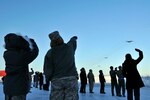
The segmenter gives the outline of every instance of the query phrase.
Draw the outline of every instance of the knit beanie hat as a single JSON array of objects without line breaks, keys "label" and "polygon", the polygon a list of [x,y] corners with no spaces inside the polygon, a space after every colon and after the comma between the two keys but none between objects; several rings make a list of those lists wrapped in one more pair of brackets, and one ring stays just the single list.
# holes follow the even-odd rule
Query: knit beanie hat
[{"label": "knit beanie hat", "polygon": [[62,39],[62,37],[60,36],[58,31],[55,31],[51,33],[50,32],[49,37],[51,41],[55,40],[53,41],[60,39]]}]

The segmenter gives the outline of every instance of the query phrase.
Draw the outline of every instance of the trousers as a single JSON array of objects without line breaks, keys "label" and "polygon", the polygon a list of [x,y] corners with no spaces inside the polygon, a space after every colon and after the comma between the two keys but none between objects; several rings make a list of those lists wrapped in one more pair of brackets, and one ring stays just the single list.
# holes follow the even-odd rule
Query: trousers
[{"label": "trousers", "polygon": [[26,100],[26,95],[15,96],[5,95],[5,100]]},{"label": "trousers", "polygon": [[72,76],[70,77],[59,78],[51,81],[51,89],[50,100],[79,100],[78,91],[78,82],[76,77]]}]

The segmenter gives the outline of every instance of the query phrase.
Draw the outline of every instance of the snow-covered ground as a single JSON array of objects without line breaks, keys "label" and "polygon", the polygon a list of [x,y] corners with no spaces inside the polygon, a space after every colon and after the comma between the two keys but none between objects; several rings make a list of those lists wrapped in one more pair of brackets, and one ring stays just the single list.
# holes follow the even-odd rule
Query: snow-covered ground
[{"label": "snow-covered ground", "polygon": [[[126,100],[126,97],[123,97],[111,96],[111,92],[110,85],[107,85],[105,88],[105,90],[106,94],[100,94],[99,91],[99,84],[96,84],[94,88],[94,92],[93,94],[89,93],[88,88],[88,84],[86,90],[86,94],[83,94],[79,93],[79,100]],[[45,91],[34,88],[31,89],[32,93],[29,93],[27,96],[27,100],[49,100],[49,96],[50,92],[49,91]],[[141,100],[150,100],[150,94],[149,96],[150,91],[150,87],[143,87],[145,88],[141,88]],[[3,86],[0,82],[0,100],[4,100],[3,87]]]}]

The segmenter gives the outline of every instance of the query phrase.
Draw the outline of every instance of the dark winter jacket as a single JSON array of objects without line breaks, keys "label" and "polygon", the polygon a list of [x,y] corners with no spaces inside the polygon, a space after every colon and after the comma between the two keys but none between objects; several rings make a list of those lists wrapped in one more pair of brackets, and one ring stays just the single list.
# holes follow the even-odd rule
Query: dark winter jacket
[{"label": "dark winter jacket", "polygon": [[71,38],[69,42],[68,43],[64,43],[61,45],[59,45],[50,49],[47,53],[45,57],[44,64],[44,73],[46,77],[46,79],[48,79],[50,81],[57,78],[60,78],[72,76],[78,77],[78,76],[75,63],[75,56],[74,58],[76,47],[76,38]]},{"label": "dark winter jacket", "polygon": [[43,74],[41,72],[39,75],[39,84],[42,85],[43,85]]},{"label": "dark winter jacket", "polygon": [[127,60],[124,61],[123,66],[123,71],[122,69],[123,73],[123,74],[126,78],[126,88],[129,89],[139,88],[144,86],[144,84],[139,73],[137,69],[137,64],[143,59],[143,55],[142,51],[140,52],[139,53],[139,58],[136,60],[133,59],[129,61]]},{"label": "dark winter jacket", "polygon": [[110,72],[111,81],[113,82],[117,82],[116,72],[114,70],[110,70],[109,74]]},{"label": "dark winter jacket", "polygon": [[100,83],[105,83],[106,82],[103,74],[101,74],[103,73],[99,74],[99,79]]},{"label": "dark winter jacket", "polygon": [[28,64],[30,64],[37,56],[39,51],[37,46],[33,39],[31,41],[33,45],[33,50],[30,50],[28,47],[29,45],[27,41],[26,42],[18,37],[14,35],[8,35],[10,36],[5,36],[6,50],[4,53],[3,57],[4,57],[6,68],[5,67],[6,74],[4,82],[4,92],[7,96],[8,95],[14,96],[27,94],[29,90],[29,73]]},{"label": "dark winter jacket", "polygon": [[81,71],[80,76],[81,84],[85,84],[86,85],[87,84],[87,80],[86,73],[85,71]]}]

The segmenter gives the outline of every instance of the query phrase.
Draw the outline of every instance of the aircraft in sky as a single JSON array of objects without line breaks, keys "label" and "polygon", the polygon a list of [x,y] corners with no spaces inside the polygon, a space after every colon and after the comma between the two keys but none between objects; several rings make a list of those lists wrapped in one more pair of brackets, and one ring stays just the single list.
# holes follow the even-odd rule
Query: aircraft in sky
[{"label": "aircraft in sky", "polygon": [[131,40],[129,40],[125,42],[129,43],[132,43],[134,41]]},{"label": "aircraft in sky", "polygon": [[106,59],[109,57],[104,57]]}]

